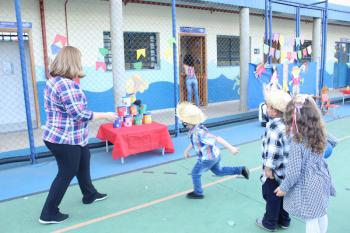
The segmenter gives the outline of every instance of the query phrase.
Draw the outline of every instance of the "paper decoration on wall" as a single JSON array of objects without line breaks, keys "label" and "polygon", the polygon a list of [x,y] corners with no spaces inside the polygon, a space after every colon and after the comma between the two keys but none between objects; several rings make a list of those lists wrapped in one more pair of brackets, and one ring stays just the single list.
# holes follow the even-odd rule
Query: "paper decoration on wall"
[{"label": "paper decoration on wall", "polygon": [[97,61],[96,64],[96,71],[100,69],[100,68],[104,71],[106,71],[107,67],[106,68],[106,63],[101,61]]},{"label": "paper decoration on wall", "polygon": [[59,42],[61,43],[61,47],[62,47],[66,46],[67,40],[68,39],[64,36],[59,34],[55,34],[57,35],[55,36],[53,44],[55,44]]},{"label": "paper decoration on wall", "polygon": [[283,62],[286,58],[287,54],[285,51],[281,51],[281,60],[282,64]]},{"label": "paper decoration on wall", "polygon": [[292,58],[292,53],[291,52],[287,52],[287,60],[290,60],[288,61],[292,60],[293,56]]},{"label": "paper decoration on wall", "polygon": [[142,68],[142,62],[135,62],[137,63],[133,63],[134,69],[139,70],[143,69]]},{"label": "paper decoration on wall", "polygon": [[300,39],[301,43],[301,45],[303,45],[305,40],[304,36],[302,35]]},{"label": "paper decoration on wall", "polygon": [[299,46],[300,44],[300,39],[301,38],[297,37],[296,36],[295,41],[296,46]]},{"label": "paper decoration on wall", "polygon": [[50,47],[51,49],[51,53],[54,55],[58,54],[61,48],[54,44],[53,43]]},{"label": "paper decoration on wall", "polygon": [[281,47],[283,47],[283,46],[285,42],[284,37],[285,36],[281,35],[279,37],[279,42]]},{"label": "paper decoration on wall", "polygon": [[104,57],[105,56],[109,53],[109,50],[105,48],[99,48],[99,50],[100,54]]},{"label": "paper decoration on wall", "polygon": [[300,72],[302,71],[299,66],[294,66],[292,69],[292,79],[289,84],[292,85],[292,92],[293,96],[294,96],[300,93],[300,83],[303,82],[300,76]]},{"label": "paper decoration on wall", "polygon": [[287,92],[289,91],[288,82],[288,66],[290,65],[286,64],[283,64],[283,91]]},{"label": "paper decoration on wall", "polygon": [[297,52],[293,52],[292,55],[292,61],[299,59],[297,57]]},{"label": "paper decoration on wall", "polygon": [[305,47],[303,50],[303,57],[307,57],[307,49]]},{"label": "paper decoration on wall", "polygon": [[240,94],[240,80],[239,75],[238,75],[234,77],[233,79],[234,83],[233,88],[232,90],[234,91],[237,87],[237,93]]},{"label": "paper decoration on wall", "polygon": [[279,40],[280,34],[278,33],[274,33],[273,36],[273,40],[274,42],[278,42]]},{"label": "paper decoration on wall", "polygon": [[275,54],[275,58],[278,60],[281,56],[281,51],[280,50],[276,50]]},{"label": "paper decoration on wall", "polygon": [[298,52],[298,59],[300,60],[302,57],[302,53],[300,49]]},{"label": "paper decoration on wall", "polygon": [[137,60],[139,60],[140,56],[143,56],[145,59],[146,55],[146,50],[144,49],[138,49],[137,52]]},{"label": "paper decoration on wall", "polygon": [[307,47],[308,54],[310,55],[312,53],[312,49],[311,45]]},{"label": "paper decoration on wall", "polygon": [[172,55],[172,49],[171,48],[167,48],[165,51],[165,57],[167,60],[171,60],[170,59]]},{"label": "paper decoration on wall", "polygon": [[278,82],[278,76],[276,66],[273,66],[273,72],[271,76],[270,81],[267,85],[266,87],[270,90],[274,90],[281,89],[281,87],[279,83]]},{"label": "paper decoration on wall", "polygon": [[271,47],[270,49],[269,56],[274,56],[275,50],[276,49]]},{"label": "paper decoration on wall", "polygon": [[129,77],[126,82],[125,86],[125,90],[128,95],[135,94],[139,92],[142,93],[146,90],[147,90],[149,86],[148,82],[144,81],[141,77],[140,75],[136,75]]},{"label": "paper decoration on wall", "polygon": [[174,37],[170,37],[172,38],[169,38],[168,43],[170,47],[172,47],[174,43],[175,45],[176,43],[176,39]]},{"label": "paper decoration on wall", "polygon": [[255,77],[257,78],[261,78],[261,77],[263,73],[264,72],[266,71],[265,66],[262,62],[261,64],[260,64],[256,67],[256,71],[253,73],[255,73]]},{"label": "paper decoration on wall", "polygon": [[264,43],[263,51],[266,56],[269,52],[269,46],[265,44]]}]

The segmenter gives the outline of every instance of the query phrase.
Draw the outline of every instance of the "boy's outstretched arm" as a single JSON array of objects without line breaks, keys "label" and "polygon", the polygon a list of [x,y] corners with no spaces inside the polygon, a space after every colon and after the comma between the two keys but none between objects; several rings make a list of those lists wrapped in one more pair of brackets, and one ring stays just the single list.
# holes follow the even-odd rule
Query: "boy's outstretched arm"
[{"label": "boy's outstretched arm", "polygon": [[233,154],[235,154],[239,152],[239,148],[233,146],[221,137],[217,136],[216,139],[217,142],[222,145],[227,149]]},{"label": "boy's outstretched arm", "polygon": [[190,156],[189,152],[192,148],[192,144],[189,144],[185,150],[184,153],[184,158],[189,158]]}]

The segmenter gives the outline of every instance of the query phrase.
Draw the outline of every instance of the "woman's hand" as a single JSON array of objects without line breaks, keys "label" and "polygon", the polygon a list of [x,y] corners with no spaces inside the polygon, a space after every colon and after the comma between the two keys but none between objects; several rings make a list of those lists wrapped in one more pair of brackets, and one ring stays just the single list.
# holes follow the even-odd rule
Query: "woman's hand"
[{"label": "woman's hand", "polygon": [[276,192],[276,196],[281,197],[285,196],[286,193],[281,190],[280,187],[277,187],[274,191],[275,194]]},{"label": "woman's hand", "polygon": [[270,179],[274,179],[274,176],[272,171],[269,167],[265,167],[264,170],[265,176]]},{"label": "woman's hand", "polygon": [[105,119],[111,121],[113,121],[117,119],[118,115],[117,113],[113,112],[106,112],[105,115]]}]

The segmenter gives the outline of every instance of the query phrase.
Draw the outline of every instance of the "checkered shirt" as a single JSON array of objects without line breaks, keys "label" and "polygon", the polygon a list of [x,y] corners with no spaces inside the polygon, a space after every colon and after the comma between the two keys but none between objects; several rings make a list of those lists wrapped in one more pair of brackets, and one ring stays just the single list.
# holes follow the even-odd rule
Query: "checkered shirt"
[{"label": "checkered shirt", "polygon": [[216,145],[216,137],[208,132],[208,130],[204,125],[200,124],[198,124],[189,131],[189,138],[193,147],[193,148],[197,154],[199,160],[212,160],[216,158],[220,155],[220,150]]},{"label": "checkered shirt", "polygon": [[[268,167],[272,170],[274,177],[279,184],[285,176],[285,168],[287,161],[288,163],[289,141],[285,132],[285,124],[281,118],[273,118],[268,122],[266,126],[266,130],[262,139],[262,148],[263,168]],[[264,184],[267,178],[263,172],[261,179]]]},{"label": "checkered shirt", "polygon": [[47,80],[44,92],[44,106],[46,114],[46,124],[44,127],[43,136],[43,140],[53,143],[85,146],[88,142],[88,121],[92,119],[93,115],[92,111],[87,110],[87,100],[79,84],[69,79],[60,77],[55,77]]},{"label": "checkered shirt", "polygon": [[305,142],[299,143],[291,142],[290,144],[289,161],[286,170],[286,176],[280,186],[281,190],[286,193],[283,204],[286,211],[295,216],[304,220],[318,218],[327,214],[327,209],[330,196],[335,196],[336,192],[331,180],[331,177],[328,169],[328,165],[322,155],[312,152],[310,148],[307,147]]}]

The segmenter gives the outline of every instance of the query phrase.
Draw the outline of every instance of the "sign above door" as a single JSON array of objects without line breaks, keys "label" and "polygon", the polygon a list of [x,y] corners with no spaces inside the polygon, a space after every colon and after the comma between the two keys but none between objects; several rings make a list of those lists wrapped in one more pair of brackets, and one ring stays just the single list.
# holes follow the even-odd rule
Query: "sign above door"
[{"label": "sign above door", "polygon": [[195,27],[180,27],[180,32],[183,33],[195,33],[204,34],[206,33],[206,29],[205,28]]}]

